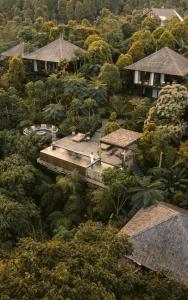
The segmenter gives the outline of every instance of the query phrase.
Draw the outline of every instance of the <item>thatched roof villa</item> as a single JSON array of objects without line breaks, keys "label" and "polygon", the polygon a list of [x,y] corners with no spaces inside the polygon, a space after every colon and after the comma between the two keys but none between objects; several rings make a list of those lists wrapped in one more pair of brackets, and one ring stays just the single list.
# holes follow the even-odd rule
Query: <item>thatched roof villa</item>
[{"label": "thatched roof villa", "polygon": [[136,263],[152,270],[166,270],[168,276],[174,278],[179,281],[188,282],[188,212],[184,210],[166,203],[161,202],[157,205],[142,209],[122,228],[119,234],[127,235],[129,236],[129,240],[133,245],[134,249],[132,255],[127,257]]},{"label": "thatched roof villa", "polygon": [[183,77],[188,74],[188,59],[169,48],[165,47],[154,53],[140,60],[135,63],[130,65],[125,68],[126,70],[130,70],[134,72],[134,83],[138,88],[140,93],[149,97],[157,98],[162,87],[165,85],[176,83],[181,83]]},{"label": "thatched roof villa", "polygon": [[34,51],[27,55],[24,55],[24,59],[28,60],[33,61],[34,65],[34,71],[38,72],[38,63],[42,62],[43,63],[44,63],[45,70],[47,71],[50,66],[54,69],[57,69],[57,64],[64,59],[65,59],[69,62],[76,57],[76,52],[81,52],[84,50],[79,47],[65,40],[61,37],[41,48]]}]

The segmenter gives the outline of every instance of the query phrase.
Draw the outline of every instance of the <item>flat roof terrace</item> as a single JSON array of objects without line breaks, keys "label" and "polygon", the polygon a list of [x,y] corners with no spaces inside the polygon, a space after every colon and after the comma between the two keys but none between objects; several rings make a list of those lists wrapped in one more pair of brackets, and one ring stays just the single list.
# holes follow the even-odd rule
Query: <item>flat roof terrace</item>
[{"label": "flat roof terrace", "polygon": [[[55,147],[58,147],[55,149],[64,149],[70,152],[76,153],[80,155],[86,157],[82,159],[90,162],[90,155],[92,151],[96,160],[98,157],[97,151],[98,152],[100,145],[100,144],[92,140],[95,140],[95,137],[88,141],[76,142],[72,140],[72,136],[68,136],[66,137],[55,142]],[[115,156],[110,154],[110,151],[102,151],[101,156],[101,161],[109,165],[116,166],[118,167],[122,165],[122,163],[121,159]],[[60,153],[62,153],[61,150]],[[80,160],[76,161],[79,162],[79,161]]]}]

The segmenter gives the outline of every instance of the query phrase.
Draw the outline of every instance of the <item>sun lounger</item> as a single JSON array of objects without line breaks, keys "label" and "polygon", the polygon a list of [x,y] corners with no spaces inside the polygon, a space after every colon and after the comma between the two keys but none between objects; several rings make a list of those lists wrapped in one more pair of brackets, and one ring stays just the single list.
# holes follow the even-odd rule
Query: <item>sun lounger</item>
[{"label": "sun lounger", "polygon": [[78,133],[76,136],[72,137],[72,140],[76,142],[82,142],[84,139],[85,141],[86,135],[82,133]]}]

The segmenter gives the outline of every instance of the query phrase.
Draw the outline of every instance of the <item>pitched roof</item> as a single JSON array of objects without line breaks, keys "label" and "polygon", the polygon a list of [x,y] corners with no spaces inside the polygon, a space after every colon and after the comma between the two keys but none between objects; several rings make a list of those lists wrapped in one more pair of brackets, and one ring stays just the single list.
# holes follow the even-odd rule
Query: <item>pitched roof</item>
[{"label": "pitched roof", "polygon": [[183,21],[183,18],[179,15],[175,9],[163,8],[151,8],[151,10],[155,16],[157,16],[162,20],[164,21],[165,19],[167,20],[173,17],[177,17],[178,18],[182,21]]},{"label": "pitched roof", "polygon": [[124,69],[141,71],[158,73],[162,74],[166,74],[178,76],[184,76],[188,74],[188,59],[172,50],[171,48],[165,47],[154,53],[144,58],[133,64],[126,67]]},{"label": "pitched roof", "polygon": [[137,132],[128,130],[126,129],[121,128],[101,138],[100,141],[101,142],[105,144],[116,146],[121,148],[125,148],[130,145],[138,141],[141,136],[141,134]]},{"label": "pitched roof", "polygon": [[43,61],[54,62],[59,62],[63,59],[67,59],[68,61],[72,60],[75,56],[75,53],[78,49],[79,51],[83,51],[82,49],[75,45],[69,42],[64,40],[65,39],[60,38],[37,50],[23,57],[26,59]]},{"label": "pitched roof", "polygon": [[23,56],[25,51],[25,47],[24,43],[21,43],[5,51],[0,54],[3,57],[11,57],[17,55]]},{"label": "pitched roof", "polygon": [[128,257],[137,263],[150,269],[155,270],[163,269],[167,271],[169,276],[183,282],[188,282],[188,211],[176,207],[165,203],[160,203],[156,206],[153,206],[140,210],[125,226],[120,232],[120,234],[125,234],[129,236],[129,241],[133,243],[134,249],[133,254]]}]

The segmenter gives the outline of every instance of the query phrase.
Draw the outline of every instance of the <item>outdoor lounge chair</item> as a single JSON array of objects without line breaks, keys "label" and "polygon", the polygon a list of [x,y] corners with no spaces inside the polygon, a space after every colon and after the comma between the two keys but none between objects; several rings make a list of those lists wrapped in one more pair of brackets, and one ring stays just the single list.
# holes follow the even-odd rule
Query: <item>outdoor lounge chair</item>
[{"label": "outdoor lounge chair", "polygon": [[84,139],[85,141],[86,135],[82,133],[78,133],[76,136],[72,137],[72,140],[76,142],[82,142]]},{"label": "outdoor lounge chair", "polygon": [[110,149],[111,147],[111,145],[106,144],[102,143],[100,144],[101,150],[102,150],[106,151]]}]

